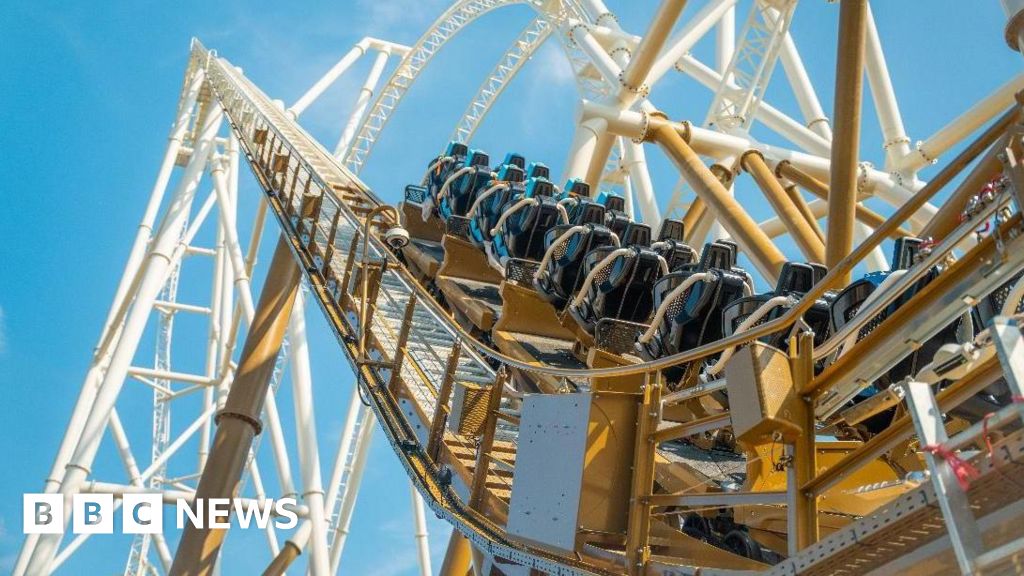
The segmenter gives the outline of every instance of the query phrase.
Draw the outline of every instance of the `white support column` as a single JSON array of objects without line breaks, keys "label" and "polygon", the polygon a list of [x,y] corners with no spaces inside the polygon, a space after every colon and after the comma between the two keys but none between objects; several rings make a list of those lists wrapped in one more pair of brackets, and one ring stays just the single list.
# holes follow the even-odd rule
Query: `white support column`
[{"label": "white support column", "polygon": [[[646,84],[652,85],[673,68],[682,57],[690,52],[694,45],[704,37],[711,29],[724,20],[727,15],[732,15],[732,24],[726,23],[718,27],[717,47],[720,51],[724,42],[730,45],[723,66],[719,67],[720,71],[727,67],[732,57],[732,52],[735,46],[735,26],[734,19],[736,0],[714,0],[706,5],[686,23],[676,36],[667,43],[667,47],[656,60],[647,76]],[[716,60],[721,62],[722,54],[716,54]]]},{"label": "white support column", "polygon": [[622,183],[623,189],[623,194],[625,201],[625,212],[630,218],[636,220],[636,217],[634,205],[634,198],[633,187],[631,183],[631,179],[627,174],[624,178]]},{"label": "white support column", "polygon": [[[569,157],[566,163],[565,174],[562,180],[564,181],[570,178],[586,178],[587,171],[599,139],[607,132],[607,122],[601,118],[590,118],[578,124],[570,150]],[[592,185],[592,192],[596,195],[598,188],[598,183],[587,183]]]},{"label": "white support column", "polygon": [[412,509],[414,519],[415,537],[418,554],[420,572],[420,576],[432,576],[432,570],[427,527],[425,518],[424,503],[421,495],[411,483],[410,485]]},{"label": "white support column", "polygon": [[646,224],[650,225],[656,235],[662,219],[647,165],[645,153],[643,145],[626,138],[620,138],[623,150],[623,160],[627,167],[631,185],[636,197],[643,220]]},{"label": "white support column", "polygon": [[354,63],[362,56],[369,47],[370,40],[365,38],[358,43],[304,94],[286,111],[296,118],[310,105]]},{"label": "white support column", "polygon": [[356,501],[369,452],[373,434],[377,424],[375,414],[368,409],[359,431],[359,435],[356,444],[353,464],[346,485],[345,493],[341,496],[342,502],[340,514],[336,527],[336,532],[330,555],[332,575],[337,573],[340,563],[341,557],[350,527],[352,515]]},{"label": "white support column", "polygon": [[366,408],[362,403],[358,389],[354,384],[346,417],[339,442],[332,469],[332,474],[327,489],[326,505],[332,508],[327,510],[328,515],[333,514],[333,505],[339,497],[339,489],[348,464],[348,456],[356,437],[356,427],[361,415],[361,411]]},{"label": "white support column", "polygon": [[[889,270],[890,266],[881,247],[877,246],[869,253],[865,261],[868,270],[872,272]],[[861,243],[875,231],[866,224],[858,221],[855,225],[854,234],[857,243]]]},{"label": "white support column", "polygon": [[[69,461],[60,489],[65,501],[65,521],[70,520],[71,498],[80,488],[87,476],[100,444],[111,410],[115,405],[155,301],[166,280],[168,272],[175,263],[172,259],[177,251],[179,259],[184,250],[176,251],[204,168],[213,148],[213,141],[222,123],[222,110],[214,105],[205,120],[190,160],[180,181],[164,221],[140,270],[141,280],[131,309],[127,316],[121,337],[118,341],[75,450]],[[41,536],[28,566],[28,574],[46,574],[62,539],[60,534]]]},{"label": "white support column", "polygon": [[372,67],[361,89],[352,113],[334,151],[334,156],[340,160],[348,151],[365,114],[366,110],[379,82],[389,58],[390,54],[385,51],[379,51]]},{"label": "white support column", "polygon": [[780,58],[786,75],[793,90],[800,109],[805,119],[806,127],[830,142],[832,138],[832,133],[828,118],[824,111],[791,35],[787,33],[780,50]]},{"label": "white support column", "polygon": [[312,527],[309,565],[311,576],[328,576],[329,572],[329,553],[326,536],[327,527],[315,417],[310,365],[304,312],[303,291],[298,290],[290,319],[289,334],[291,351],[291,371],[293,391],[298,454],[302,485],[302,497],[309,510],[309,522]]},{"label": "white support column", "polygon": [[895,165],[897,160],[909,154],[911,149],[897,101],[874,18],[869,3],[868,8],[865,53],[865,69],[883,137],[883,145],[886,155],[886,166],[889,170]]},{"label": "white support column", "polygon": [[128,260],[116,291],[113,303],[108,313],[100,340],[103,341],[115,322],[117,312],[124,302],[141,264],[148,244],[151,238],[156,217],[162,202],[192,117],[197,99],[205,79],[205,71],[199,68],[194,75],[181,104],[171,132],[162,162],[142,219],[139,224],[138,229],[129,254]]}]

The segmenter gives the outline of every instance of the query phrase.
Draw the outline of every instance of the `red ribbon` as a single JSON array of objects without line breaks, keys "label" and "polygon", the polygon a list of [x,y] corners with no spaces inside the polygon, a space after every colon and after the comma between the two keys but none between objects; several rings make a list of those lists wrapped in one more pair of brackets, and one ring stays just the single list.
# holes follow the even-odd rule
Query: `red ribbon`
[{"label": "red ribbon", "polygon": [[956,452],[942,445],[936,444],[922,446],[923,451],[930,453],[945,460],[952,470],[961,488],[964,492],[968,491],[972,480],[976,479],[980,476],[980,472],[973,465],[959,457]]}]

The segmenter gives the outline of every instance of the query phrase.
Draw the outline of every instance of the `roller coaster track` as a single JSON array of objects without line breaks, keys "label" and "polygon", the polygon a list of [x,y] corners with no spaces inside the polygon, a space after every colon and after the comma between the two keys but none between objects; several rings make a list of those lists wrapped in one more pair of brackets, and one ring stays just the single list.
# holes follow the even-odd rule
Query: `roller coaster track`
[{"label": "roller coaster track", "polygon": [[[411,480],[434,512],[461,533],[483,554],[519,566],[559,575],[620,573],[622,557],[588,546],[585,557],[561,555],[511,539],[503,528],[471,505],[470,486],[438,463],[460,463],[471,471],[480,465],[473,446],[463,446],[456,437],[445,435],[439,446],[431,426],[437,409],[449,410],[449,405],[439,405],[439,386],[456,380],[487,385],[503,381],[484,357],[491,354],[487,347],[466,341],[466,334],[438,304],[431,301],[375,233],[364,239],[367,216],[383,202],[233,66],[195,41],[189,70],[204,69],[216,100],[222,106],[253,173],[310,286],[311,293],[327,319],[359,380],[359,386]],[[870,563],[881,565],[941,536],[941,526],[902,547],[890,547],[881,552],[865,547],[863,542],[881,542],[908,529],[911,522],[927,517],[933,526],[938,505],[930,484],[908,492],[891,506],[871,514],[774,568],[776,573],[842,573]],[[986,466],[970,495],[985,516],[1016,502],[992,480],[996,463]],[[1018,433],[1003,443],[1002,471],[1022,466],[1022,442]],[[656,557],[650,563],[663,574],[731,572],[667,563]],[[517,436],[513,427],[501,427],[493,440],[514,452]],[[359,293],[358,278],[364,274],[379,275],[379,288],[374,295]],[[509,479],[484,475],[492,492],[507,491]],[[1010,261],[1002,271],[1009,275],[1024,266],[1024,258],[1007,251]],[[368,320],[360,326],[360,306],[369,306]],[[367,355],[360,354],[360,335],[366,333]],[[972,286],[990,288],[991,281],[973,280]],[[1014,238],[1006,240],[1016,247],[1022,241]],[[441,451],[435,459],[430,453],[434,447]]]}]

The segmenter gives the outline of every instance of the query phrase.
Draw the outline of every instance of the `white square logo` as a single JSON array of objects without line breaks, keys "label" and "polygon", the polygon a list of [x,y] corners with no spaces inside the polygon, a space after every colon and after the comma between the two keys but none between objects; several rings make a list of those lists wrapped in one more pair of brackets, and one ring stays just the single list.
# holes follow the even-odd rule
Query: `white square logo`
[{"label": "white square logo", "polygon": [[63,496],[59,494],[23,494],[23,534],[62,534],[64,529],[64,519]]},{"label": "white square logo", "polygon": [[145,493],[129,494],[122,495],[122,531],[126,534],[156,534],[162,532],[163,520],[163,503],[161,495]]},{"label": "white square logo", "polygon": [[73,532],[77,534],[113,534],[114,500],[112,494],[74,494],[73,499],[72,515],[73,521]]}]

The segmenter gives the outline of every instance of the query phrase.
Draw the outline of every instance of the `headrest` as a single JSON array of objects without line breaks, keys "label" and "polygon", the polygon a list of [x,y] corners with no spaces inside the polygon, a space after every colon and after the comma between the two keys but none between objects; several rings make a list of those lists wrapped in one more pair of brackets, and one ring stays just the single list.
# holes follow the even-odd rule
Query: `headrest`
[{"label": "headrest", "polygon": [[621,196],[609,194],[604,197],[604,204],[607,210],[614,210],[624,212],[625,210],[625,199]]},{"label": "headrest", "polygon": [[458,157],[465,157],[468,153],[468,148],[465,144],[455,141],[451,141],[448,145],[445,152],[445,156]]},{"label": "headrest", "polygon": [[667,218],[662,221],[658,236],[659,241],[672,239],[681,242],[684,240],[684,225],[682,221],[673,219],[667,219]]},{"label": "headrest", "polygon": [[787,262],[783,265],[775,290],[776,295],[797,294],[803,294],[809,292],[812,288],[815,282],[815,271],[810,265],[803,263]]},{"label": "headrest", "polygon": [[639,246],[648,247],[651,243],[651,228],[645,224],[635,223],[629,223],[626,227],[620,240],[623,246]]},{"label": "headrest", "polygon": [[544,164],[540,162],[531,162],[527,171],[528,178],[550,178],[550,173],[549,168]]},{"label": "headrest", "polygon": [[513,165],[525,171],[526,165],[525,157],[517,153],[511,152],[506,154],[503,162],[501,163],[504,165]]},{"label": "headrest", "polygon": [[573,225],[581,225],[590,223],[595,224],[604,224],[605,214],[605,206],[588,199],[581,199],[573,208],[570,214],[570,220]]},{"label": "headrest", "polygon": [[705,244],[698,267],[703,270],[713,269],[730,270],[736,265],[736,258],[737,252],[735,243],[721,241]]},{"label": "headrest", "polygon": [[583,197],[589,197],[591,190],[589,184],[579,178],[572,178],[568,180],[563,188],[563,192]]},{"label": "headrest", "polygon": [[554,195],[554,184],[545,178],[539,177],[533,177],[528,180],[525,192],[525,196],[529,198],[543,196],[550,197]]},{"label": "headrest", "polygon": [[505,163],[501,166],[498,172],[498,180],[510,182],[523,182],[525,179],[525,171],[520,167],[514,164]]},{"label": "headrest", "polygon": [[489,156],[487,153],[481,150],[473,150],[470,155],[469,163],[466,163],[470,166],[477,166],[488,167],[490,163]]}]

